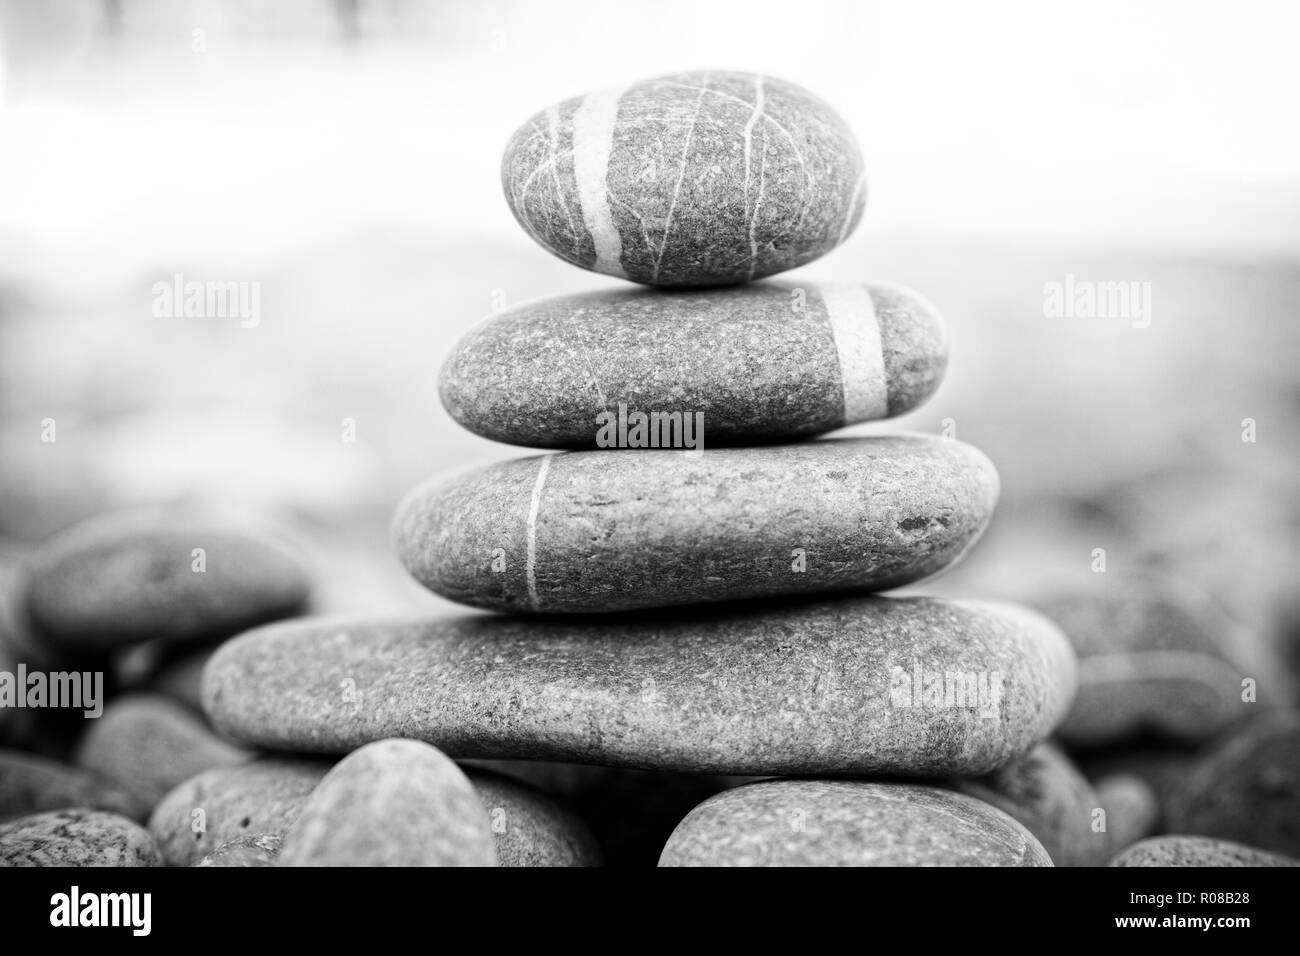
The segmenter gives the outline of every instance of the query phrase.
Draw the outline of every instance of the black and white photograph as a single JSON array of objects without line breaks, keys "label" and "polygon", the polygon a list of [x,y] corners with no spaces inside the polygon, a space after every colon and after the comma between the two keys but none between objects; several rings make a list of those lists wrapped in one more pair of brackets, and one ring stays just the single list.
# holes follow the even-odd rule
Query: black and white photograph
[{"label": "black and white photograph", "polygon": [[[1077,868],[1031,881],[1113,938],[1199,932],[1228,947],[1273,923],[1250,890],[1261,869],[1300,866],[1300,191],[1300,5],[1282,0],[989,0],[0,0],[0,867],[26,868],[4,885],[44,888],[5,924],[167,938],[191,917],[161,894],[200,885],[262,898],[286,877],[163,877],[159,868],[615,868],[607,889],[645,886],[650,868]],[[933,873],[948,888],[995,899],[1002,879]]]}]

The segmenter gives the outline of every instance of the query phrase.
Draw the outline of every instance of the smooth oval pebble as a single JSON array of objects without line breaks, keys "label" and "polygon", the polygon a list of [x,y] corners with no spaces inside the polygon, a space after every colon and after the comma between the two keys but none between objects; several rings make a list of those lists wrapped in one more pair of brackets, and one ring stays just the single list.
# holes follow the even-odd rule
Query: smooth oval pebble
[{"label": "smooth oval pebble", "polygon": [[0,749],[0,822],[54,810],[78,808],[110,811],[128,816],[142,816],[139,803],[133,796],[99,774],[69,766],[39,755],[16,750]]},{"label": "smooth oval pebble", "polygon": [[154,639],[189,641],[226,637],[254,625],[295,613],[308,597],[308,581],[298,560],[270,538],[199,516],[126,512],[89,520],[51,539],[34,555],[28,576],[27,607],[41,634],[59,645],[103,649]]},{"label": "smooth oval pebble", "polygon": [[700,804],[678,826],[663,849],[659,866],[1052,866],[1052,861],[1037,839],[1023,826],[997,808],[966,795],[933,786],[859,781],[786,780],[758,782],[726,791]]},{"label": "smooth oval pebble", "polygon": [[1289,867],[1300,866],[1300,860],[1272,853],[1232,841],[1205,837],[1178,835],[1169,835],[1149,838],[1132,845],[1112,859],[1108,865],[1114,867]]},{"label": "smooth oval pebble", "polygon": [[1190,744],[1207,738],[1249,711],[1241,699],[1243,672],[1220,644],[1211,619],[1179,592],[1145,576],[1125,574],[1122,580],[1108,581],[1105,588],[1064,593],[1032,602],[1059,625],[1074,645],[1079,661],[1079,694],[1058,733],[1071,746],[1105,746],[1147,734]]},{"label": "smooth oval pebble", "polygon": [[251,836],[238,837],[223,844],[194,865],[200,867],[251,867],[272,866],[276,864],[283,845],[283,839],[279,836],[271,834],[259,834]]},{"label": "smooth oval pebble", "polygon": [[132,795],[140,808],[139,815],[144,818],[162,798],[177,785],[207,769],[239,763],[252,758],[251,752],[217,737],[198,717],[176,702],[159,695],[137,694],[114,699],[98,719],[92,720],[77,746],[75,763],[110,780]]},{"label": "smooth oval pebble", "polygon": [[160,865],[161,861],[153,839],[147,830],[122,815],[110,812],[82,809],[66,809],[28,816],[0,825],[0,867],[40,866],[111,867],[144,867]]},{"label": "smooth oval pebble", "polygon": [[922,436],[826,440],[765,448],[714,449],[703,452],[626,450],[573,452],[507,461],[456,478],[429,482],[409,494],[396,513],[393,536],[399,558],[417,580],[444,597],[477,607],[507,611],[588,613],[681,605],[766,596],[885,590],[920,580],[955,563],[976,540],[992,514],[999,488],[997,473],[984,454],[958,441]]},{"label": "smooth oval pebble", "polygon": [[1139,776],[1127,774],[1115,774],[1098,780],[1094,786],[1098,802],[1105,812],[1106,832],[1111,855],[1155,833],[1160,817],[1160,805],[1155,791]]},{"label": "smooth oval pebble", "polygon": [[1224,737],[1199,758],[1183,787],[1173,796],[1169,812],[1169,830],[1218,837],[1300,858],[1300,715],[1289,712],[1263,713],[1226,733]]},{"label": "smooth oval pebble", "polygon": [[1056,866],[1081,866],[1098,865],[1110,857],[1111,848],[1105,830],[1093,830],[1094,812],[1101,805],[1093,787],[1062,751],[1044,742],[1024,756],[982,777],[954,782],[953,787],[998,808],[1026,827],[1042,844]]},{"label": "smooth oval pebble", "polygon": [[495,843],[497,863],[503,867],[584,867],[600,865],[600,855],[594,838],[584,823],[568,809],[534,787],[502,775],[469,767],[462,767],[487,811]]},{"label": "smooth oval pebble", "polygon": [[324,760],[268,757],[245,763],[208,770],[175,787],[155,808],[148,823],[168,866],[191,866],[232,840],[249,835],[268,835],[282,838],[297,819],[311,793],[332,766]]},{"label": "smooth oval pebble", "polygon": [[218,726],[238,739],[274,749],[337,752],[398,735],[424,740],[453,756],[560,760],[637,768],[737,774],[853,773],[982,774],[1029,750],[1063,716],[1073,693],[1074,665],[1067,641],[1045,617],[1011,605],[863,597],[791,605],[705,609],[594,620],[472,616],[456,619],[372,621],[307,620],[263,627],[228,642],[212,657],[204,676],[204,708]]},{"label": "smooth oval pebble", "polygon": [[[518,306],[479,325],[458,342],[438,377],[442,404],[464,428],[493,440],[539,448],[706,447],[812,436],[847,425],[902,414],[922,404],[940,386],[949,354],[943,325],[935,308],[911,290],[886,285],[768,282],[706,292],[604,290],[541,300]],[[638,413],[648,422],[638,430]]]},{"label": "smooth oval pebble", "polygon": [[787,81],[750,73],[714,71],[671,74],[567,99],[535,115],[516,132],[506,147],[502,168],[503,190],[515,218],[539,244],[564,260],[586,269],[655,286],[694,287],[744,282],[807,264],[841,244],[859,223],[865,203],[866,175],[858,143],[842,119],[817,96]]},{"label": "smooth oval pebble", "polygon": [[365,745],[341,760],[323,779],[286,836],[278,864],[286,866],[496,866],[495,844],[488,813],[469,780],[456,764],[433,747],[419,741],[392,739]]}]

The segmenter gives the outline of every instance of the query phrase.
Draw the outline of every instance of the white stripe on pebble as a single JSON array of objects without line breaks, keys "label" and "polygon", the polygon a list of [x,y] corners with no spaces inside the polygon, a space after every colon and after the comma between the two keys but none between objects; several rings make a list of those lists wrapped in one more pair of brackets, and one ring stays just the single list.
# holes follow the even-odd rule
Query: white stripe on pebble
[{"label": "white stripe on pebble", "polygon": [[526,526],[526,583],[530,606],[536,611],[539,607],[539,602],[536,584],[536,528],[541,496],[548,472],[551,455],[546,455],[541,458],[539,469],[532,492]]},{"label": "white stripe on pebble", "polygon": [[827,311],[829,323],[837,350],[842,381],[844,422],[848,424],[882,418],[887,414],[888,394],[880,329],[872,298],[867,287],[861,284],[828,284],[816,285]]},{"label": "white stripe on pebble", "polygon": [[573,116],[573,160],[582,218],[595,246],[596,260],[592,267],[596,272],[627,278],[621,263],[622,242],[613,220],[606,183],[612,149],[619,102],[624,90],[620,88],[590,94],[583,99]]}]

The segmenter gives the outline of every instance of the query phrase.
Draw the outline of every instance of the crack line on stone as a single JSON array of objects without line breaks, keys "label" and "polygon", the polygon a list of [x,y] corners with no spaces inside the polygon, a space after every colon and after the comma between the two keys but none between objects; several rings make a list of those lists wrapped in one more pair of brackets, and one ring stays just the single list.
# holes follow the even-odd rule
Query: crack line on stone
[{"label": "crack line on stone", "polygon": [[[762,119],[771,124],[787,139],[805,177],[807,190],[798,219],[794,227],[795,232],[801,227],[811,205],[816,178],[812,174],[793,134],[769,113],[764,112]],[[752,108],[752,105],[740,97],[719,89],[710,88],[701,90]],[[665,79],[664,84],[692,90],[700,89],[689,84]]]},{"label": "crack line on stone", "polygon": [[536,582],[536,528],[541,496],[549,468],[551,456],[547,455],[542,458],[537,477],[532,492],[526,527],[526,582],[529,602],[532,609],[539,610],[539,603]]},{"label": "crack line on stone", "polygon": [[668,209],[661,243],[653,274],[652,281],[657,282],[670,233],[672,220],[683,180],[685,176],[691,143],[698,121],[705,93],[708,93],[708,84],[711,74],[706,73],[704,77],[691,122],[687,130],[680,169],[673,195]]}]

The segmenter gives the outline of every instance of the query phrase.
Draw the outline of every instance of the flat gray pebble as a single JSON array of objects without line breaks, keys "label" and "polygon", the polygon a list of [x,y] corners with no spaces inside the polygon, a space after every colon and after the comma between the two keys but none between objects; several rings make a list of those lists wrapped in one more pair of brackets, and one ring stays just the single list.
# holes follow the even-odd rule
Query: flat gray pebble
[{"label": "flat gray pebble", "polygon": [[[890,285],[774,281],[705,292],[603,290],[527,302],[477,326],[460,340],[438,375],[442,405],[464,428],[496,441],[541,448],[692,447],[762,443],[816,435],[850,424],[902,414],[922,404],[940,385],[949,359],[946,336],[936,309],[914,292]],[[649,417],[638,431],[637,414]]]},{"label": "flat gray pebble", "polygon": [[130,511],[93,518],[49,540],[32,557],[28,580],[27,608],[41,635],[58,645],[102,650],[152,639],[192,641],[225,637],[260,623],[287,616],[301,608],[310,592],[306,575],[298,559],[273,539],[204,517],[183,513]]},{"label": "flat gray pebble", "polygon": [[405,498],[394,520],[394,543],[402,563],[422,584],[449,599],[492,610],[558,613],[596,613],[759,597],[845,591],[881,591],[915,582],[954,564],[974,542],[991,518],[999,488],[997,473],[984,454],[958,441],[925,436],[887,436],[819,441],[765,448],[714,449],[697,456],[691,451],[600,450],[518,459],[421,486]]},{"label": "flat gray pebble", "polygon": [[204,677],[204,708],[217,726],[237,739],[272,749],[341,753],[395,735],[428,741],[453,756],[563,760],[633,768],[740,774],[867,774],[949,775],[985,773],[1030,750],[1060,720],[1074,693],[1074,661],[1066,639],[1043,617],[1015,605],[862,597],[743,608],[715,608],[606,618],[531,619],[479,615],[453,619],[286,622],[252,631],[224,645],[210,661]]}]

